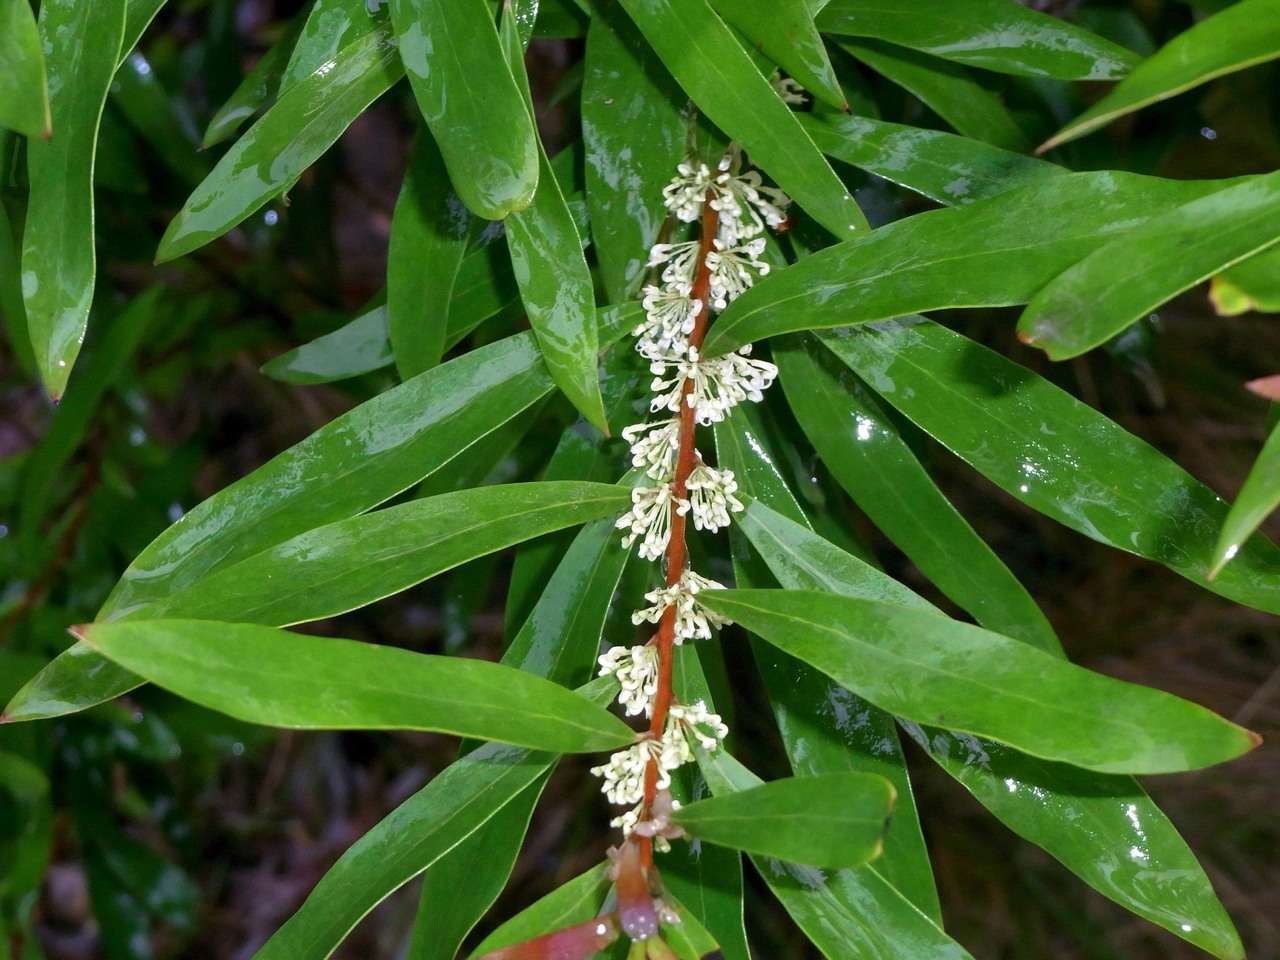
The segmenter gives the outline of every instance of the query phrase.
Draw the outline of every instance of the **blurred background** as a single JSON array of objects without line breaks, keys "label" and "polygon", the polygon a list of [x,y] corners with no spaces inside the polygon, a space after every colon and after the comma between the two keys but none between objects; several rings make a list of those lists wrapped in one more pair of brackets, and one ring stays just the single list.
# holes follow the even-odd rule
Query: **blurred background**
[{"label": "blurred background", "polygon": [[[396,379],[386,365],[333,383],[274,358],[360,317],[383,285],[389,222],[415,127],[415,109],[402,84],[372,107],[290,192],[222,240],[170,265],[151,266],[159,234],[220,153],[198,149],[206,124],[303,5],[265,0],[173,1],[159,16],[113,86],[102,125],[97,173],[99,284],[88,345],[65,403],[55,411],[43,396],[12,337],[0,337],[0,699],[69,643],[64,627],[90,618],[130,559],[184,511]],[[48,858],[11,829],[19,799],[0,791],[0,917],[32,916],[30,934],[11,929],[0,954],[62,959],[247,958],[298,906],[319,877],[355,839],[453,759],[457,741],[425,734],[293,733],[248,727],[146,687],[125,699],[64,720],[0,727],[0,746],[43,758],[54,786]],[[1274,618],[1227,602],[1154,565],[1104,548],[1024,508],[943,451],[920,439],[920,449],[944,490],[1038,599],[1074,661],[1193,699],[1261,733],[1271,742],[1236,763],[1199,773],[1148,779],[1148,788],[1198,854],[1254,959],[1280,957],[1280,635]],[[1223,496],[1234,496],[1265,435],[1267,404],[1242,388],[1245,380],[1280,371],[1280,331],[1273,316],[1218,316],[1202,286],[1088,356],[1056,366],[1012,337],[1014,312],[966,312],[941,318],[1056,382],[1163,451]],[[980,958],[1191,958],[1201,953],[1094,894],[1036,848],[1017,840],[920,754],[912,753],[918,799],[950,932]],[[1058,161],[1079,169],[1111,167],[1180,178],[1231,176],[1280,168],[1280,64],[1231,75],[1125,119],[1059,153]],[[496,657],[502,648],[509,555],[484,560],[359,612],[306,629],[429,651]],[[607,812],[585,761],[565,761],[546,792],[511,882],[480,932],[601,858]],[[543,134],[552,152],[575,137],[582,43],[571,12],[533,41],[528,60]],[[1146,54],[1222,3],[1035,2]],[[985,74],[1036,143],[1103,91]],[[554,401],[536,410],[475,481],[536,476],[569,417]],[[337,955],[368,960],[404,956],[418,898],[413,884],[373,911]],[[855,101],[893,121],[945,128],[921,103],[845,58],[838,63]],[[748,924],[760,958],[809,957],[765,887],[749,879]],[[927,201],[847,167],[837,167],[877,223],[928,208]],[[935,600],[938,594],[855,509],[836,502],[893,574]],[[20,225],[24,161],[18,141],[0,132],[0,197],[14,226]],[[760,695],[746,645],[726,636],[740,707]],[[743,721],[744,758],[769,771],[770,733]],[[486,322],[471,345],[523,327],[517,306]],[[163,291],[136,331],[125,305],[157,284]]]}]

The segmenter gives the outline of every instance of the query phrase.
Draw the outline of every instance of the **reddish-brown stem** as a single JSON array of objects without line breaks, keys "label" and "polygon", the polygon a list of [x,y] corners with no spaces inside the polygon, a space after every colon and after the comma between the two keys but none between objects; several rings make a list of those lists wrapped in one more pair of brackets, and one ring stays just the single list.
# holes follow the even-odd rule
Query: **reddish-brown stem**
[{"label": "reddish-brown stem", "polygon": [[[710,268],[706,260],[718,231],[719,213],[710,205],[715,193],[708,191],[703,209],[696,273],[690,297],[699,304],[689,342],[690,348],[700,348],[705,336],[709,314]],[[675,606],[670,606],[663,612],[654,641],[658,654],[658,680],[651,718],[650,735],[659,739],[662,735],[673,696],[673,651],[675,643]],[[673,497],[682,500],[688,497],[687,481],[696,464],[694,408],[687,402],[694,385],[690,378],[683,383],[679,415],[680,424],[678,454],[673,483]],[[666,582],[670,587],[679,581],[687,566],[687,547],[685,539],[686,517],[676,512],[672,504],[671,532],[666,554]],[[656,796],[658,773],[656,762],[651,759],[646,770],[644,800],[646,813]],[[645,866],[652,864],[652,839],[637,836]]]}]

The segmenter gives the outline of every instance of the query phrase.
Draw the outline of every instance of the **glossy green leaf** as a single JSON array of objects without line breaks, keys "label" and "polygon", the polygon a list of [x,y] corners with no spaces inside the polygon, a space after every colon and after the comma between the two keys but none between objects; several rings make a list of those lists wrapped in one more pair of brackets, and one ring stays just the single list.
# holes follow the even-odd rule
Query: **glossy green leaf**
[{"label": "glossy green leaf", "polygon": [[306,20],[299,16],[289,23],[282,35],[262,56],[231,95],[216,112],[206,128],[201,145],[203,150],[232,137],[247,119],[275,100],[280,89],[284,73]]},{"label": "glossy green leaf", "polygon": [[76,629],[81,639],[115,662],[188,700],[248,722],[298,729],[403,729],[435,731],[558,752],[592,752],[623,747],[634,740],[634,732],[610,713],[555,683],[488,661],[420,654],[403,649],[332,638],[307,636],[253,624],[177,619],[88,624]]},{"label": "glossy green leaf", "polygon": [[812,336],[782,340],[773,351],[788,402],[809,441],[844,489],[870,518],[944,594],[991,630],[1026,641],[1049,652],[1060,652],[1058,640],[1040,609],[1003,562],[978,535],[932,480],[873,394],[848,367],[838,361]]},{"label": "glossy green leaf", "polygon": [[1018,321],[1018,338],[1045,350],[1052,359],[1060,360],[1079,355],[1107,341],[1169,299],[1280,240],[1280,173],[1250,178],[1147,221],[1141,227],[1102,246],[1049,282],[1033,297]]},{"label": "glossy green leaf", "polygon": [[[448,464],[463,451],[554,389],[529,334],[522,334],[473,351],[382,394],[338,418],[248,476],[201,503],[153,541],[130,565],[98,615],[113,620],[188,586],[204,576],[321,525],[357,515],[404,490]],[[134,679],[79,643],[58,657],[10,701],[3,714],[7,720],[35,719],[80,710],[132,688]],[[635,323],[635,309],[619,309],[604,339],[611,343]]]},{"label": "glossy green leaf", "polygon": [[1250,311],[1274,313],[1280,312],[1280,248],[1273,246],[1264,252],[1253,256],[1232,266],[1213,278],[1209,297],[1216,312],[1223,316],[1234,316]]},{"label": "glossy green leaf", "polygon": [[387,319],[390,340],[400,376],[405,380],[438,364],[445,348],[455,286],[466,250],[471,219],[450,187],[442,156],[428,133],[423,132],[416,143],[391,222],[387,266]]},{"label": "glossy green leaf", "polygon": [[[609,434],[597,372],[598,335],[592,278],[582,250],[583,244],[541,141],[536,144],[539,167],[537,193],[525,208],[512,212],[505,224],[512,267],[525,310],[552,378],[581,414],[605,435]],[[524,49],[517,34],[515,17],[504,17],[502,40],[506,56],[532,123],[533,105],[523,61]]]},{"label": "glossy green leaf", "polygon": [[665,891],[664,896],[679,918],[679,923],[662,923],[661,928],[661,935],[678,960],[719,960],[725,956],[716,940],[695,914],[688,909],[680,900],[669,891]]},{"label": "glossy green leaf", "polygon": [[793,862],[835,869],[858,866],[879,856],[896,792],[888,780],[872,774],[848,772],[780,779],[737,793],[700,800],[680,808],[672,818],[692,835],[725,846]]},{"label": "glossy green leaf", "polygon": [[[619,302],[636,294],[643,279],[649,248],[656,242],[666,214],[661,192],[686,152],[685,98],[622,10],[612,2],[599,4],[587,30],[581,103],[587,200],[600,276],[610,301]],[[633,136],[638,129],[645,132],[643,137]]]},{"label": "glossy green leaf", "polygon": [[6,127],[30,138],[50,136],[52,129],[49,96],[42,50],[34,13],[28,0],[0,0],[0,127]]},{"label": "glossy green leaf", "polygon": [[350,321],[333,331],[277,356],[262,366],[262,373],[281,382],[303,385],[327,383],[362,375],[390,366],[394,360],[389,334],[385,294],[381,294]]},{"label": "glossy green leaf", "polygon": [[907,48],[870,39],[845,39],[839,44],[843,49],[889,80],[907,90],[963,135],[1010,150],[1023,150],[1030,147],[1030,142],[998,95],[981,86],[964,67]]},{"label": "glossy green leaf", "polygon": [[1228,511],[1228,505],[1159,451],[1029,370],[939,325],[918,318],[823,338],[827,346],[887,401],[1016,499],[1099,542],[1160,562],[1188,579],[1233,600],[1271,612],[1280,612],[1280,550],[1261,537],[1253,537],[1214,581],[1207,581],[1214,545]]},{"label": "glossy green leaf", "polygon": [[1140,59],[1133,52],[1057,17],[1035,11],[1010,0],[920,0],[907,6],[890,0],[831,0],[817,17],[818,27],[824,32],[840,35],[877,38],[967,65],[1004,73],[1069,80],[1104,80],[1123,78]]},{"label": "glossy green leaf", "polygon": [[69,0],[45,0],[40,11],[39,30],[46,60],[53,123],[59,134],[55,137],[27,141],[27,166],[30,189],[22,252],[22,287],[29,334],[44,387],[54,401],[61,398],[83,341],[95,282],[93,176],[97,131],[109,85],[115,69],[124,28],[125,0],[104,0],[90,4]]},{"label": "glossy green leaf", "polygon": [[825,47],[804,0],[712,0],[717,12],[729,23],[741,31],[756,47],[797,81],[816,99],[837,110],[847,110],[849,106],[835,74]]},{"label": "glossy green leaf", "polygon": [[1276,426],[1271,432],[1248,475],[1224,522],[1213,552],[1209,577],[1217,576],[1225,565],[1232,560],[1262,523],[1280,504],[1280,426]]},{"label": "glossy green leaf", "polygon": [[928,310],[1027,303],[1046,282],[1108,240],[1137,227],[1143,220],[1222,188],[1224,181],[1172,181],[1116,172],[1067,174],[960,207],[927,212],[891,223],[868,235],[822,250],[787,268],[773,272],[733,302],[708,332],[704,352],[712,355],[779,333],[870,322]]},{"label": "glossy green leaf", "polygon": [[1043,152],[1104,126],[1119,117],[1178,94],[1220,76],[1280,57],[1280,0],[1241,0],[1180,34],[1153,55],[1142,62],[1112,91],[1043,144],[1038,151]]},{"label": "glossy green leaf", "polygon": [[734,590],[707,592],[702,602],[898,717],[992,739],[1033,755],[1104,772],[1158,773],[1201,768],[1237,757],[1258,745],[1258,737],[1206,709],[1166,693],[1097,674],[990,631],[906,607],[810,591]]},{"label": "glossy green leaf", "polygon": [[534,126],[515,78],[505,64],[490,5],[482,0],[458,0],[444,5],[431,0],[391,0],[391,13],[402,59],[420,109],[440,149],[455,189],[467,207],[479,216],[496,221],[532,203],[540,178],[538,142]]},{"label": "glossy green leaf", "polygon": [[175,259],[220,237],[288,188],[337,140],[358,115],[400,78],[402,70],[389,30],[383,27],[364,35],[339,52],[330,69],[314,73],[280,96],[274,105],[242,135],[197,188],[169,224],[156,252],[157,263]]},{"label": "glossy green leaf", "polygon": [[810,113],[800,115],[801,122],[818,147],[826,154],[947,205],[959,205],[991,197],[1014,188],[1068,173],[1064,168],[955,134],[886,122],[864,116]]},{"label": "glossy green leaf", "polygon": [[551,931],[585,921],[597,915],[604,901],[610,885],[608,874],[610,863],[604,862],[592,868],[559,887],[499,926],[470,953],[473,958],[504,947],[523,942]]},{"label": "glossy green leaf", "polygon": [[765,170],[791,198],[825,228],[841,239],[867,228],[867,222],[854,200],[809,138],[790,109],[780,99],[730,30],[703,0],[622,0],[622,4],[673,76],[709,119],[742,145],[753,163]]},{"label": "glossy green leaf", "polygon": [[374,13],[366,0],[314,0],[301,26],[301,30],[290,52],[288,60],[280,81],[279,90],[285,92],[338,58],[344,48],[373,32],[379,23],[386,20],[385,10],[380,16]]},{"label": "glossy green leaf", "polygon": [[[880,858],[848,880],[849,889],[859,888],[859,876],[872,869],[884,877],[933,920],[941,924],[941,911],[906,764],[893,718],[840,686],[819,671],[761,641],[752,640],[753,657],[765,683],[779,732],[794,772],[802,776],[853,770],[887,777],[897,791],[897,802]],[[750,407],[738,406],[724,423],[715,426],[718,463],[733,470],[741,492],[752,498],[730,533],[736,584],[740,587],[769,587],[781,580],[784,586],[828,589],[827,585],[791,582],[777,567],[781,553],[771,536],[761,534],[761,517],[785,521],[785,526],[808,530],[809,521],[782,479],[769,439]],[[808,537],[831,548],[824,555],[808,559],[838,578],[848,562],[861,568],[866,565],[811,533]],[[894,599],[911,593],[883,575],[875,582],[884,584],[883,595],[872,599]],[[803,573],[814,575],[806,564]]]},{"label": "glossy green leaf", "polygon": [[[488,743],[449,766],[351,846],[319,882],[299,909],[254,956],[254,960],[293,960],[300,957],[321,959],[329,956],[350,930],[376,905],[465,840],[552,768],[556,757]],[[616,684],[599,681],[579,692],[602,707],[616,691]]]}]

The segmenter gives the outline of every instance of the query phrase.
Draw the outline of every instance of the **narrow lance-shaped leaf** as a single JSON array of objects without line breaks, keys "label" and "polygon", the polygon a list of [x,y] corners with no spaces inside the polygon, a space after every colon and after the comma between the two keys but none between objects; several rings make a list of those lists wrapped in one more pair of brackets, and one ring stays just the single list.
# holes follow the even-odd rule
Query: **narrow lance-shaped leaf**
[{"label": "narrow lance-shaped leaf", "polygon": [[828,347],[892,405],[1004,490],[1035,509],[1100,542],[1161,563],[1190,580],[1231,599],[1269,612],[1280,612],[1280,549],[1260,536],[1250,539],[1216,579],[1207,581],[1214,545],[1229,508],[1221,499],[1154,448],[1078,400],[1023,367],[937,324],[917,318],[823,338]]},{"label": "narrow lance-shaped leaf", "polygon": [[581,104],[587,201],[590,212],[592,236],[603,284],[610,301],[618,302],[636,294],[642,281],[649,249],[656,242],[666,213],[661,191],[686,153],[685,97],[622,10],[612,2],[598,4],[587,31]]},{"label": "narrow lance-shaped leaf", "polygon": [[150,62],[141,53],[135,52],[126,56],[116,72],[111,88],[112,102],[155,154],[173,174],[189,187],[195,185],[208,173],[211,163],[207,157],[198,153],[195,130],[182,122],[168,94],[158,80]]},{"label": "narrow lance-shaped leaf", "polygon": [[837,110],[847,110],[849,106],[837,79],[825,47],[804,0],[713,0],[715,8],[724,19],[738,29],[767,56],[776,63],[818,100]]},{"label": "narrow lance-shaped leaf", "polygon": [[492,951],[523,942],[552,931],[584,922],[596,916],[605,900],[610,883],[608,876],[610,862],[604,862],[574,878],[503,923],[481,942],[471,954],[472,958],[480,957]]},{"label": "narrow lance-shaped leaf", "polygon": [[49,94],[41,42],[32,8],[28,0],[0,0],[0,127],[6,127],[30,138],[48,137],[52,131]]},{"label": "narrow lance-shaped leaf", "polygon": [[1209,576],[1216,577],[1225,565],[1231,561],[1262,523],[1280,504],[1280,425],[1276,425],[1267,438],[1224,522],[1213,552]]},{"label": "narrow lance-shaped leaf", "polygon": [[167,0],[126,0],[127,5],[125,29],[119,55],[121,63],[135,49],[142,36],[165,4]]},{"label": "narrow lance-shaped leaf", "polygon": [[[963,206],[927,212],[888,224],[869,234],[826,249],[767,276],[730,305],[708,332],[704,352],[713,355],[780,333],[842,326],[892,318],[927,310],[1026,303],[1047,282],[1109,238],[1133,229],[1145,219],[1222,188],[1223,181],[1173,181],[1109,171],[1063,175]],[[1052,232],[1042,229],[1045,222],[1055,223]]]},{"label": "narrow lance-shaped leaf", "polygon": [[389,335],[399,373],[404,380],[438,364],[445,348],[455,286],[466,251],[471,218],[451,188],[442,157],[431,135],[424,130],[419,136],[392,217],[387,257],[387,315]]},{"label": "narrow lance-shaped leaf", "polygon": [[998,95],[980,85],[964,67],[917,51],[871,39],[845,39],[840,42],[841,48],[889,80],[907,90],[963,135],[1010,150],[1022,150],[1030,147],[1030,142]]},{"label": "narrow lance-shaped leaf", "polygon": [[993,739],[1030,754],[1104,772],[1158,773],[1201,768],[1237,757],[1258,745],[1258,737],[1204,708],[1161,691],[1119,681],[1073,665],[1021,643],[983,629],[901,606],[808,591],[716,590],[699,598],[710,607],[899,717]]},{"label": "narrow lance-shaped leaf", "polygon": [[148,620],[76,627],[79,637],[114,661],[178,695],[248,722],[300,729],[406,729],[436,731],[559,752],[592,752],[625,746],[634,739],[634,730],[588,700],[550,681],[488,661],[430,655],[354,641],[300,635],[270,627],[202,620]]},{"label": "narrow lance-shaped leaf", "polygon": [[1280,240],[1280,172],[1246,180],[1153,218],[1132,232],[1108,242],[1052,280],[1034,296],[1018,321],[1018,335],[1023,341],[1044,349],[1052,359],[1059,360],[1079,355],[1107,341],[1172,297]]},{"label": "narrow lance-shaped leaf", "polygon": [[[1118,904],[1227,960],[1238,960],[1243,954],[1239,938],[1199,864],[1170,821],[1131,777],[1100,774],[1059,763],[1043,761],[992,742],[909,723],[903,726],[923,749],[1009,829],[1048,852],[1089,885]],[[740,517],[740,524],[784,586],[795,589],[814,589],[940,612],[906,587],[757,501]],[[1153,874],[1166,878],[1160,885],[1149,882]]]},{"label": "narrow lance-shaped leaf", "polygon": [[389,31],[382,26],[341,49],[329,70],[317,71],[290,89],[233,145],[194,192],[167,227],[156,254],[157,263],[171,260],[194,250],[223,235],[295,183],[302,173],[321,156],[368,106],[398,80],[403,73]]},{"label": "narrow lance-shaped leaf", "polygon": [[379,10],[377,5],[369,5],[366,0],[314,0],[301,25],[301,30],[290,51],[288,61],[280,81],[280,93],[284,92],[336,59],[345,47],[372,32],[386,17],[385,9]]},{"label": "narrow lance-shaped leaf", "polygon": [[1061,19],[1028,8],[1010,0],[918,0],[908,6],[888,0],[830,0],[816,17],[819,30],[843,36],[874,37],[967,65],[1010,74],[1066,80],[1115,80],[1126,75],[1139,59],[1133,52]]},{"label": "narrow lance-shaped leaf", "polygon": [[858,866],[878,856],[895,798],[895,790],[887,779],[868,773],[847,772],[782,779],[733,794],[700,800],[680,808],[672,819],[694,836],[719,844],[793,862],[835,869]]},{"label": "narrow lance-shaped leaf", "polygon": [[125,0],[104,0],[88,4],[70,0],[46,0],[40,9],[39,28],[47,68],[53,124],[60,133],[54,138],[28,140],[27,163],[30,188],[22,252],[22,287],[29,335],[44,388],[54,400],[61,398],[84,338],[96,275],[94,236],[93,172],[98,125],[119,53],[125,18]]},{"label": "narrow lance-shaped leaf", "polygon": [[1043,144],[1037,152],[1043,152],[1093,131],[1128,113],[1176,95],[1217,77],[1280,57],[1280,0],[1241,0],[1181,33],[1153,55],[1140,63],[1116,88]]},{"label": "narrow lance-shaped leaf", "polygon": [[[27,328],[21,285],[20,242],[16,235],[4,200],[0,196],[0,319],[3,323],[15,358],[23,374],[33,379],[37,376],[34,354]],[[9,135],[0,130],[0,156],[4,153],[4,141]]]},{"label": "narrow lance-shaped leaf", "polygon": [[261,57],[240,84],[216,112],[206,128],[201,145],[202,149],[207,149],[233,136],[245,121],[263,107],[273,103],[280,89],[282,79],[297,40],[306,21],[301,15],[290,22],[281,36]]},{"label": "narrow lance-shaped leaf", "polygon": [[761,167],[812,217],[841,240],[867,228],[867,222],[857,204],[809,138],[789,108],[782,101],[731,32],[704,0],[621,0],[624,7],[673,76],[708,118],[741,144],[755,164]]},{"label": "narrow lance-shaped leaf", "polygon": [[428,0],[391,0],[391,13],[402,59],[420,109],[439,146],[455,188],[467,207],[480,216],[495,221],[530,205],[540,177],[536,131],[516,81],[503,56],[490,5],[482,0],[457,0],[446,4]]}]

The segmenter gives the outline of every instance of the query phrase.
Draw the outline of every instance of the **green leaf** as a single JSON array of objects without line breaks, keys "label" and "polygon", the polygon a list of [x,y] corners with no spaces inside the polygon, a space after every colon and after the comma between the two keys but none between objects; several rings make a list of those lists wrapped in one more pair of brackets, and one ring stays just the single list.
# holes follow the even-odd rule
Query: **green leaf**
[{"label": "green leaf", "polygon": [[[609,435],[597,373],[598,336],[592,276],[582,251],[583,243],[541,141],[536,142],[539,188],[531,203],[511,213],[505,224],[512,267],[527,315],[552,378],[581,414],[604,434]],[[502,38],[505,54],[532,121],[532,101],[523,62],[524,51],[513,16],[504,16]]]},{"label": "green leaf", "polygon": [[31,138],[51,136],[52,126],[48,87],[40,39],[33,10],[28,0],[0,0],[0,127],[6,127]]},{"label": "green leaf", "polygon": [[680,918],[680,922],[675,924],[662,923],[661,928],[661,935],[679,960],[720,960],[725,956],[716,940],[695,914],[690,911],[681,901],[668,890],[664,892],[664,897]]},{"label": "green leaf", "polygon": [[927,212],[885,225],[872,233],[820,251],[789,267],[773,272],[733,302],[710,329],[704,347],[709,356],[779,333],[864,323],[927,310],[1024,304],[1045,284],[1107,240],[1137,227],[1142,221],[1221,188],[1223,182],[1166,180],[1116,172],[1066,174],[960,207]]},{"label": "green leaf", "polygon": [[718,590],[699,595],[702,602],[898,717],[992,739],[1030,754],[1104,772],[1159,773],[1201,768],[1237,757],[1258,745],[1258,737],[1202,707],[1160,691],[1098,675],[991,631],[902,606],[808,591]]},{"label": "green leaf", "polygon": [[490,5],[482,0],[458,0],[444,5],[431,0],[391,0],[391,13],[402,59],[420,109],[440,149],[455,189],[468,208],[481,217],[496,221],[530,205],[539,182],[539,151],[535,128],[515,78],[505,62]]},{"label": "green leaf", "polygon": [[[33,380],[37,375],[33,350],[27,328],[21,285],[20,248],[4,199],[0,195],[0,319],[3,323],[13,355],[22,373]],[[8,135],[0,130],[0,155],[3,155],[4,140]]]},{"label": "green leaf", "polygon": [[61,399],[84,337],[96,276],[94,238],[93,171],[98,125],[117,61],[125,20],[124,0],[103,0],[89,4],[68,0],[45,0],[41,7],[39,29],[46,59],[52,116],[58,135],[49,139],[34,139],[27,142],[27,164],[30,189],[22,252],[22,287],[29,334],[44,387],[54,401]]},{"label": "green leaf", "polygon": [[171,172],[189,186],[196,184],[210,171],[208,158],[198,153],[194,129],[189,129],[181,122],[167,93],[157,80],[151,64],[140,53],[134,52],[126,56],[116,72],[111,88],[112,101],[133,128],[139,132],[146,143]]},{"label": "green leaf", "polygon": [[854,200],[809,138],[790,109],[781,100],[730,30],[703,0],[622,0],[622,4],[675,79],[713,123],[742,145],[753,162],[767,173],[814,219],[841,240],[867,228],[867,222]]},{"label": "green leaf", "polygon": [[1029,149],[1030,142],[998,95],[981,86],[964,67],[906,48],[869,39],[857,40],[847,39],[840,42],[841,48],[889,80],[907,90],[963,135],[1011,150]]},{"label": "green leaf", "polygon": [[959,205],[990,197],[1024,185],[1068,173],[1064,168],[955,134],[886,122],[863,116],[826,113],[800,114],[801,123],[822,152],[946,205]]},{"label": "green leaf", "polygon": [[281,95],[274,105],[239,138],[192,194],[168,226],[156,254],[157,263],[172,260],[209,243],[243,221],[276,196],[289,189],[312,163],[321,156],[368,106],[399,79],[402,70],[388,29],[379,27],[340,50],[330,69],[312,74]]},{"label": "green leaf", "polygon": [[1280,311],[1280,248],[1273,246],[1263,253],[1255,255],[1230,267],[1214,278],[1210,289],[1210,298],[1216,312],[1222,316],[1234,316],[1250,311],[1275,313]]},{"label": "green leaf", "polygon": [[881,404],[851,370],[832,356],[814,337],[790,338],[775,347],[774,356],[791,410],[820,457],[861,509],[945,595],[991,630],[1026,641],[1050,653],[1062,650],[1051,626],[1027,591],[942,493],[888,417]]},{"label": "green leaf", "polygon": [[389,333],[385,292],[376,297],[351,320],[337,329],[273,358],[261,367],[261,372],[274,379],[287,383],[307,385],[328,383],[361,375],[385,368],[394,362]]},{"label": "green leaf", "polygon": [[470,954],[472,958],[537,937],[551,931],[588,920],[597,915],[605,899],[610,883],[608,876],[610,864],[606,861],[586,871],[540,899],[515,916],[503,923],[481,942]]},{"label": "green leaf", "polygon": [[549,532],[627,510],[631,491],[624,486],[568,481],[556,481],[479,487],[416,500],[312,529],[222,569],[127,615],[130,619],[157,618],[221,619],[284,626],[333,616],[373,603],[473,559]]},{"label": "green leaf", "polygon": [[127,4],[125,29],[120,51],[120,62],[134,50],[143,35],[167,0],[126,0]]},{"label": "green leaf", "polygon": [[[1031,757],[993,742],[907,723],[906,730],[935,761],[1005,825],[1025,839],[1041,847],[1096,890],[1130,910],[1221,957],[1241,957],[1240,941],[1199,864],[1172,824],[1132,777],[1105,775]],[[757,501],[741,517],[741,525],[784,586],[794,589],[813,589],[933,610],[931,604],[890,578]],[[887,866],[893,835],[892,827],[884,858],[858,875]],[[1169,878],[1164,884],[1150,884],[1152,874]],[[901,888],[893,874],[884,872]]]},{"label": "green leaf", "polygon": [[756,47],[797,81],[816,99],[837,110],[847,111],[849,107],[811,14],[802,0],[713,0],[717,12],[727,21],[743,33]]},{"label": "green leaf", "polygon": [[[131,564],[99,613],[100,618],[116,618],[186,587],[203,577],[318,526],[362,513],[445,466],[474,444],[554,389],[529,334],[522,334],[473,351],[382,394],[338,418],[247,476],[197,506],[153,541]],[[35,719],[80,710],[132,688],[134,678],[79,644],[59,656],[10,701],[3,714],[7,720]],[[635,309],[620,309],[604,340],[613,342],[635,323]]]},{"label": "green leaf", "polygon": [[1056,17],[1041,13],[1009,0],[927,0],[906,6],[886,0],[831,0],[816,18],[821,31],[839,35],[877,38],[971,66],[1009,74],[1065,80],[1105,80],[1123,78],[1140,59],[1131,51]]},{"label": "green leaf", "polygon": [[281,88],[284,73],[306,20],[301,15],[290,22],[280,37],[262,56],[231,95],[216,112],[206,128],[201,145],[201,149],[207,149],[232,137],[245,121],[261,108],[274,102]]},{"label": "green leaf", "polygon": [[1209,576],[1216,577],[1227,563],[1232,560],[1261,524],[1280,504],[1280,424],[1271,431],[1224,522],[1213,552]]},{"label": "green leaf", "polygon": [[888,779],[871,774],[847,772],[780,779],[737,793],[700,800],[679,809],[672,819],[694,836],[722,845],[792,862],[835,869],[858,866],[878,856],[896,794]]},{"label": "green leaf", "polygon": [[1124,115],[1156,102],[1169,98],[1215,78],[1280,57],[1280,0],[1241,0],[1181,33],[1153,55],[1142,62],[1112,91],[1043,144],[1037,152],[1043,152],[1093,131]]},{"label": "green leaf", "polygon": [[88,624],[76,629],[81,639],[113,661],[186,699],[247,722],[297,729],[404,729],[442,732],[558,752],[590,752],[620,748],[634,741],[634,731],[608,712],[555,683],[488,661],[421,654],[402,649],[334,638],[307,636],[253,624],[177,619]]},{"label": "green leaf", "polygon": [[823,338],[828,347],[892,405],[1001,488],[1033,508],[1102,543],[1161,563],[1188,579],[1232,600],[1270,612],[1280,612],[1280,550],[1260,536],[1248,540],[1235,560],[1213,581],[1208,580],[1215,542],[1227,515],[1227,504],[1173,462],[1096,411],[1025,368],[941,326],[918,318]]},{"label": "green leaf", "polygon": [[437,365],[445,348],[455,286],[466,251],[471,219],[450,188],[442,157],[430,135],[424,131],[418,137],[391,221],[387,266],[387,310],[389,335],[400,376],[405,380]]},{"label": "green leaf", "polygon": [[278,90],[283,93],[312,75],[340,56],[344,48],[368,35],[381,23],[385,23],[387,15],[375,16],[366,0],[315,0],[301,25],[301,31],[292,47]]},{"label": "green leaf", "polygon": [[[643,280],[649,248],[656,242],[666,214],[661,192],[686,152],[685,98],[626,15],[612,2],[599,3],[587,31],[581,104],[587,200],[600,275],[609,300],[616,303],[635,295]],[[644,137],[633,135],[643,129]]]},{"label": "green leaf", "polygon": [[1222,270],[1280,241],[1280,172],[1243,181],[1147,221],[1141,227],[1102,246],[1052,280],[1033,297],[1018,321],[1018,338],[1045,350],[1052,359],[1060,360],[1079,355],[1107,341],[1163,303]]}]

